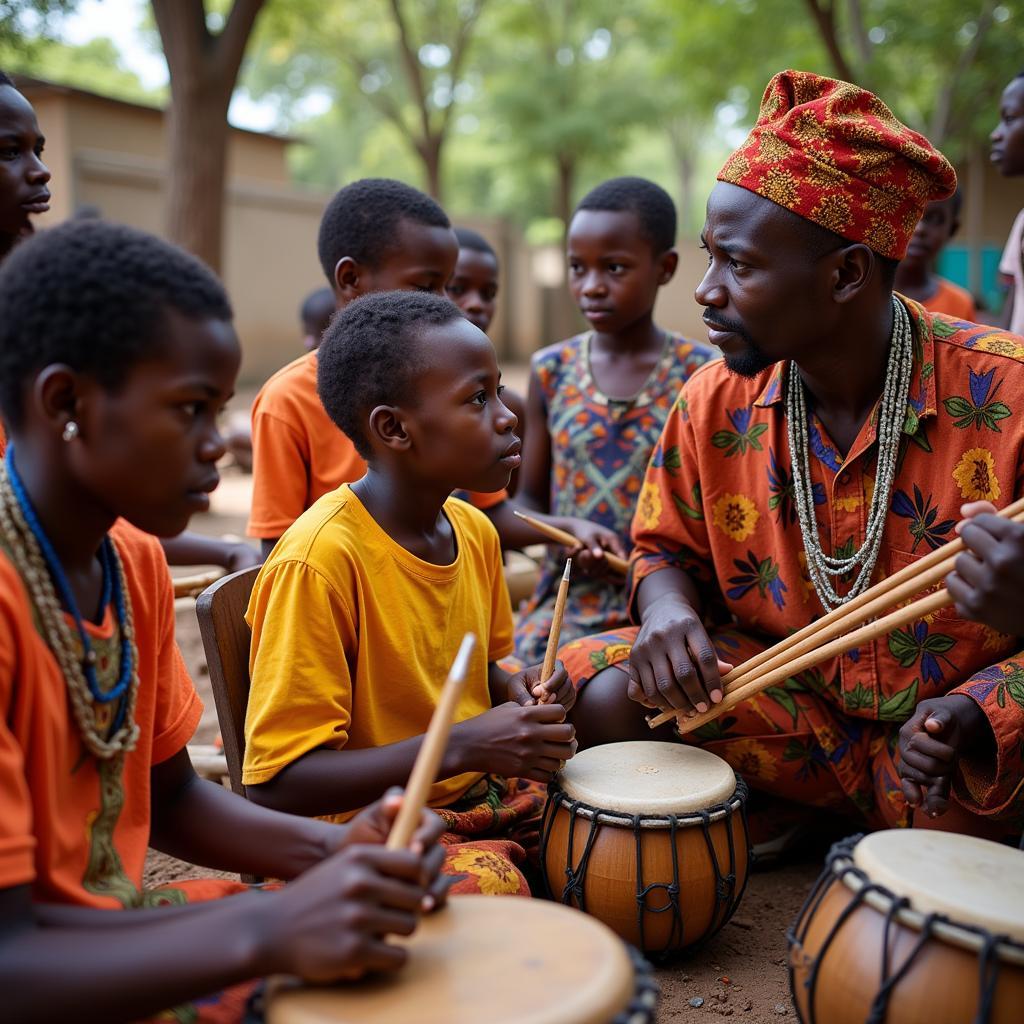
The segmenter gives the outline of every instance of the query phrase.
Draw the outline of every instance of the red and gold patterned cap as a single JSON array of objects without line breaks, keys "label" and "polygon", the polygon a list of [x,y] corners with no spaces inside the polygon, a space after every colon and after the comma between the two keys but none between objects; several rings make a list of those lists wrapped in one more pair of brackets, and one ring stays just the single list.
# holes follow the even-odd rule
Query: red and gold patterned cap
[{"label": "red and gold patterned cap", "polygon": [[719,180],[744,187],[849,240],[866,244],[882,256],[901,260],[926,203],[950,197],[956,187],[956,174],[949,161],[922,136],[901,123],[880,99],[856,85],[805,72],[788,70],[775,74],[765,90],[757,122],[745,142],[731,155],[717,176]]}]

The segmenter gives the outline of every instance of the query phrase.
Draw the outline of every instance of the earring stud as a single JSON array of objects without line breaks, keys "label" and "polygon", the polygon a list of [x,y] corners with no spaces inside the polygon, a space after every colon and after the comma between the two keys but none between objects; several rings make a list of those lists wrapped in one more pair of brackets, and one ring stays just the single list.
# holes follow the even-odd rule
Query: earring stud
[{"label": "earring stud", "polygon": [[70,442],[77,438],[79,434],[79,427],[76,421],[72,420],[69,420],[64,427],[62,433],[62,439],[66,442]]}]

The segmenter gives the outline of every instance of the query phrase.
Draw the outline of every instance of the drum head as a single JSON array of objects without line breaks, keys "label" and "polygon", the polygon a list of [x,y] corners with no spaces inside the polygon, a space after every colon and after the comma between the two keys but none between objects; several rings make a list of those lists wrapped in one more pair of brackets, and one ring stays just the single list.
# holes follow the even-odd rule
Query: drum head
[{"label": "drum head", "polygon": [[268,1024],[474,1024],[485,1020],[493,1024],[606,1024],[627,1006],[634,993],[634,973],[625,945],[607,926],[562,905],[524,898],[467,895],[451,897],[446,908],[423,919],[414,936],[402,941],[410,952],[406,966],[396,974],[333,987],[281,989],[271,997],[267,1014]]},{"label": "drum head", "polygon": [[594,807],[631,814],[668,815],[704,810],[727,801],[736,790],[736,778],[732,769],[724,760],[702,749],[681,744],[649,741],[636,741],[607,744],[583,750],[569,761],[558,776],[558,782],[566,796]]},{"label": "drum head", "polygon": [[868,834],[853,848],[853,862],[873,881],[910,900],[913,910],[924,914],[935,913],[944,915],[956,922],[977,926],[997,935],[1005,935],[1018,942],[1024,942],[1024,852],[987,840],[959,834],[931,830],[897,829]]}]

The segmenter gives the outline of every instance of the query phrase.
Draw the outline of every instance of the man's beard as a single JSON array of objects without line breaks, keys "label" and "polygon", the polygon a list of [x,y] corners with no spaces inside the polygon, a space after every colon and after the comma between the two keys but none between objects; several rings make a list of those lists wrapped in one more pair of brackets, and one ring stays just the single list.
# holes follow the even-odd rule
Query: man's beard
[{"label": "man's beard", "polygon": [[742,339],[746,346],[742,352],[727,354],[723,352],[724,362],[728,371],[744,378],[753,378],[776,362],[765,353],[751,337],[743,325],[736,321],[717,318],[711,321],[705,320],[712,328],[727,331]]}]

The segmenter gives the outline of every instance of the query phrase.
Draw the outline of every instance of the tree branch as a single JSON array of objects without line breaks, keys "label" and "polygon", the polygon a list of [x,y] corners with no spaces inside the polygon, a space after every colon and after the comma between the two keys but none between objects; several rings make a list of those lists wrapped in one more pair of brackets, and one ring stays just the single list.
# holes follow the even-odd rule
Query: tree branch
[{"label": "tree branch", "polygon": [[[476,0],[468,15],[461,22],[452,45],[450,66],[452,85],[453,89],[458,82],[476,22],[479,18],[487,0]],[[454,104],[454,100],[444,110],[441,117],[441,123],[438,134],[442,137],[446,134],[450,124]]]},{"label": "tree branch", "polygon": [[223,29],[215,38],[214,59],[218,67],[218,73],[235,80],[257,17],[266,0],[235,0]]},{"label": "tree branch", "polygon": [[995,0],[985,0],[976,20],[976,32],[966,47],[962,50],[952,73],[945,78],[944,84],[939,93],[933,113],[928,137],[933,144],[939,147],[944,143],[949,129],[953,100],[963,76],[976,59],[984,38],[994,22]]},{"label": "tree branch", "polygon": [[836,30],[834,0],[830,2],[823,0],[805,0],[815,22],[822,40],[828,52],[838,77],[847,81],[854,81],[856,77],[851,66],[843,53]]},{"label": "tree branch", "polygon": [[432,137],[428,103],[420,64],[417,52],[413,47],[401,7],[401,0],[389,0],[395,24],[398,30],[400,51],[408,80],[417,101],[424,140]]}]

